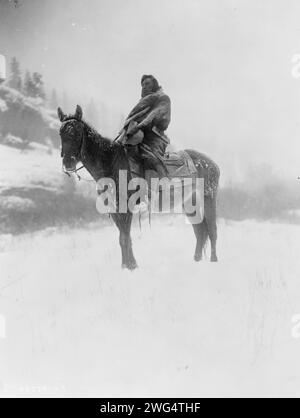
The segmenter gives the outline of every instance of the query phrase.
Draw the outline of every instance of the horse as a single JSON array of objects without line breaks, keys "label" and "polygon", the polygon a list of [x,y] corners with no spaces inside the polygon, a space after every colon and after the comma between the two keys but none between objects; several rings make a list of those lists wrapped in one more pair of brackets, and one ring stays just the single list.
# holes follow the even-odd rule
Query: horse
[{"label": "horse", "polygon": [[[59,133],[61,138],[61,154],[63,169],[67,174],[76,172],[77,165],[80,161],[96,182],[104,178],[112,178],[117,184],[120,170],[125,170],[129,173],[130,167],[125,146],[100,135],[95,129],[82,118],[83,114],[81,107],[77,105],[75,113],[71,115],[65,114],[59,106],[57,111],[61,125]],[[204,213],[201,222],[192,225],[196,239],[196,245],[194,256],[195,261],[201,261],[205,245],[209,237],[211,245],[210,261],[214,262],[218,261],[216,249],[217,237],[216,209],[217,203],[217,194],[220,172],[218,166],[208,157],[194,150],[185,150],[193,161],[197,170],[197,178],[204,178]],[[131,235],[130,235],[133,213],[129,209],[126,213],[111,213],[112,218],[119,231],[119,240],[122,256],[122,268],[133,270],[138,267],[133,253]]]}]

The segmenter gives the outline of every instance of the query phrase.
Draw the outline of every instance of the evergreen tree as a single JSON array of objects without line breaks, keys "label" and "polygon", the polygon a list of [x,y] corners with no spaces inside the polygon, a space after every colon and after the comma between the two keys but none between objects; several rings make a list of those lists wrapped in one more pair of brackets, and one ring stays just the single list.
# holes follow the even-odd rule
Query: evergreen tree
[{"label": "evergreen tree", "polygon": [[93,125],[99,125],[99,121],[97,108],[93,99],[91,99],[87,107],[86,113],[86,117],[87,121]]},{"label": "evergreen tree", "polygon": [[42,79],[42,75],[40,73],[36,72],[34,72],[32,76],[33,88],[33,93],[34,91],[33,97],[40,98],[44,100],[45,100],[46,97],[44,87],[44,83]]},{"label": "evergreen tree", "polygon": [[62,103],[62,108],[65,113],[70,113],[71,111],[70,107],[70,103],[69,98],[66,92],[64,90],[63,94]]},{"label": "evergreen tree", "polygon": [[27,70],[25,74],[23,86],[23,92],[25,96],[34,97],[34,87],[31,75],[29,71]]},{"label": "evergreen tree", "polygon": [[22,83],[21,74],[20,65],[16,58],[17,57],[13,57],[10,64],[10,74],[9,78],[8,83],[9,86],[20,91],[21,91],[22,87]]},{"label": "evergreen tree", "polygon": [[58,104],[57,93],[55,89],[52,89],[51,97],[50,102],[50,108],[56,110],[58,106]]},{"label": "evergreen tree", "polygon": [[44,88],[44,84],[42,80],[42,75],[39,73],[35,72],[31,75],[29,71],[26,71],[24,81],[23,92],[26,96],[36,98],[40,98],[44,100],[45,100],[46,97]]}]

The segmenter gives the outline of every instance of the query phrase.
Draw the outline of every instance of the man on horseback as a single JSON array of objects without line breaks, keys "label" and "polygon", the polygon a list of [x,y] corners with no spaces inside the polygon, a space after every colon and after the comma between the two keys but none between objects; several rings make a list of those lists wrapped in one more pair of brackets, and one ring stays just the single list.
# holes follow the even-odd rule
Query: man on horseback
[{"label": "man on horseback", "polygon": [[141,99],[129,114],[117,142],[133,146],[138,146],[140,156],[144,162],[145,168],[152,169],[158,172],[159,176],[163,177],[167,175],[167,171],[163,161],[164,154],[169,141],[168,137],[164,133],[170,123],[171,111],[171,105],[170,98],[165,94],[155,78],[151,75],[143,75],[141,79],[142,92],[141,93]]}]

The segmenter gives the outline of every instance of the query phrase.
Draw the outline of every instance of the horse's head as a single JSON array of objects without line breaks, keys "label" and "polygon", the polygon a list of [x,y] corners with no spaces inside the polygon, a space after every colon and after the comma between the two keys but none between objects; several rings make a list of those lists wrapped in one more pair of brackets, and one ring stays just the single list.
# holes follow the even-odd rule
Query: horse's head
[{"label": "horse's head", "polygon": [[63,159],[63,167],[66,172],[70,172],[75,171],[77,163],[81,160],[81,150],[83,141],[84,131],[84,123],[82,120],[82,111],[81,107],[77,105],[75,115],[65,115],[59,106],[58,111],[58,116],[62,124],[60,129],[61,143],[62,144],[61,151],[61,156]]}]

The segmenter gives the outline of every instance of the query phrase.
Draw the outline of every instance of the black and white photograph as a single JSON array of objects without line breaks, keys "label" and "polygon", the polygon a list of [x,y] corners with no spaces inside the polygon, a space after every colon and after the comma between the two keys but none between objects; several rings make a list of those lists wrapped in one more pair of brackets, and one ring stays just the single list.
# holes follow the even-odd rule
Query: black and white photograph
[{"label": "black and white photograph", "polygon": [[190,410],[183,410],[187,404],[151,403],[151,399],[258,398],[300,398],[300,2],[289,0],[0,0],[0,398],[72,398],[125,399],[122,406],[109,402],[98,404],[99,412],[133,415],[141,409],[129,399],[149,399],[143,412],[192,412],[199,415],[200,402],[191,404]]}]

